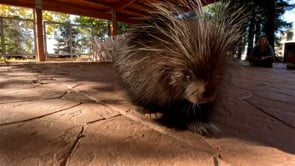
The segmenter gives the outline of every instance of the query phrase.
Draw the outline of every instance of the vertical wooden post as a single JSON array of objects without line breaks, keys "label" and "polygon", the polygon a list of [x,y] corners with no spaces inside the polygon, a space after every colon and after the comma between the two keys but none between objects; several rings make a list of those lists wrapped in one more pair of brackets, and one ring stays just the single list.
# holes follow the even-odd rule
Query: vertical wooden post
[{"label": "vertical wooden post", "polygon": [[41,0],[35,0],[36,5],[34,9],[34,21],[35,31],[36,55],[37,53],[36,60],[39,61],[45,61],[44,44],[43,34],[42,25],[42,11]]},{"label": "vertical wooden post", "polygon": [[116,14],[113,8],[111,11],[112,15],[111,26],[111,34],[113,38],[117,35],[117,23]]}]

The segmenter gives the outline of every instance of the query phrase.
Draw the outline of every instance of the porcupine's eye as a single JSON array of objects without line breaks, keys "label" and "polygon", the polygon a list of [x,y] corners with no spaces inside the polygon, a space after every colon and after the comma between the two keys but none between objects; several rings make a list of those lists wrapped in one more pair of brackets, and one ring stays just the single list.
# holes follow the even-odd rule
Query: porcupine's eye
[{"label": "porcupine's eye", "polygon": [[185,76],[187,81],[192,81],[192,76],[188,74]]}]

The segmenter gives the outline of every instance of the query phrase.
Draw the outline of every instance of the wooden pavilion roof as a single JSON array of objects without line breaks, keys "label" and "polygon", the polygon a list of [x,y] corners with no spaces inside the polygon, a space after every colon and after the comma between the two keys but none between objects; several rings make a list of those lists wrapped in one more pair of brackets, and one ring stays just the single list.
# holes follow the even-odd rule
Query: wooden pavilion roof
[{"label": "wooden pavilion roof", "polygon": [[[86,16],[103,19],[112,20],[113,13],[116,13],[116,20],[120,22],[132,23],[136,20],[133,18],[144,16],[146,15],[150,8],[149,5],[160,0],[1,0],[0,3],[3,4],[17,6],[32,8],[37,8],[43,10],[55,11],[60,12],[71,14]],[[215,0],[202,0],[204,5],[217,1]],[[174,3],[178,3],[184,0],[170,0]]]}]

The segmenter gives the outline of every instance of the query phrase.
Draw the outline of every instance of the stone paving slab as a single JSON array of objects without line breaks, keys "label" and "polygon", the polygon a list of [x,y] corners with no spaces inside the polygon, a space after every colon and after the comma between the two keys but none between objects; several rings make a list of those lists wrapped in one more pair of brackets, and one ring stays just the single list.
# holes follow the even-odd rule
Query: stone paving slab
[{"label": "stone paving slab", "polygon": [[295,72],[287,70],[284,68],[275,67],[271,68],[258,68],[246,66],[234,65],[229,67],[221,93],[221,102],[218,103],[216,114],[214,117],[215,121],[222,131],[217,138],[207,139],[208,142],[217,146],[225,160],[236,165],[242,164],[243,165],[294,165],[295,163],[295,129],[295,87]]},{"label": "stone paving slab", "polygon": [[0,116],[0,121],[2,126],[4,125],[11,124],[17,122],[23,122],[39,118],[63,111],[77,106],[81,104],[82,103],[59,99],[55,99],[53,100],[40,100],[34,101],[18,102],[3,104],[1,105]]},{"label": "stone paving slab", "polygon": [[139,124],[123,116],[117,117],[98,122],[88,127],[85,133],[85,138],[81,139],[80,145],[70,160],[69,165],[94,165],[98,163],[101,165],[172,165],[189,165],[193,164],[198,165],[207,165],[209,164],[214,165],[215,160],[210,153],[206,152],[203,148],[198,148],[192,147],[169,136],[165,135],[145,126]]},{"label": "stone paving slab", "polygon": [[59,165],[64,162],[67,157],[69,150],[75,142],[77,136],[82,129],[82,126],[45,119],[41,118],[36,120],[23,123],[14,124],[7,126],[1,126],[0,131],[0,166],[9,166],[44,165]]},{"label": "stone paving slab", "polygon": [[277,64],[272,68],[255,68],[236,63],[230,64],[225,74],[216,111],[213,117],[214,121],[222,131],[209,138],[191,132],[168,127],[155,121],[158,115],[144,115],[138,112],[136,107],[131,104],[117,82],[114,67],[108,63],[60,62],[46,62],[44,63],[13,63],[8,66],[0,63],[0,165],[6,166],[15,165],[54,165],[67,166],[86,165],[206,165],[212,166],[223,165],[264,165],[271,166],[283,165],[290,166],[295,165],[295,100],[295,72],[284,68],[281,64]]}]

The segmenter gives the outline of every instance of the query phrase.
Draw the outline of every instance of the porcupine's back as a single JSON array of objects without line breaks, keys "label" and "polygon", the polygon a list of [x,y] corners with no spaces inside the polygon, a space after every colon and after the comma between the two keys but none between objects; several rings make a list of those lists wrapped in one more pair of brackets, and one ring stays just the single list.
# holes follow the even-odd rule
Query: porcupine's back
[{"label": "porcupine's back", "polygon": [[[199,0],[196,2],[183,3],[177,6],[166,2],[152,4],[153,9],[149,16],[131,30],[120,48],[118,58],[115,63],[119,73],[121,81],[129,93],[132,100],[138,104],[148,107],[164,107],[176,101],[183,100],[187,100],[198,103],[199,101],[206,102],[198,99],[197,97],[190,97],[195,94],[190,92],[195,91],[200,92],[202,96],[208,97],[208,103],[210,97],[215,95],[217,86],[217,76],[225,61],[227,53],[230,48],[239,36],[239,32],[241,21],[237,22],[238,11],[229,17],[225,17],[225,8],[220,9],[213,17],[207,15],[198,7],[201,4]],[[182,15],[187,8],[194,8],[196,15],[195,20]]]}]

